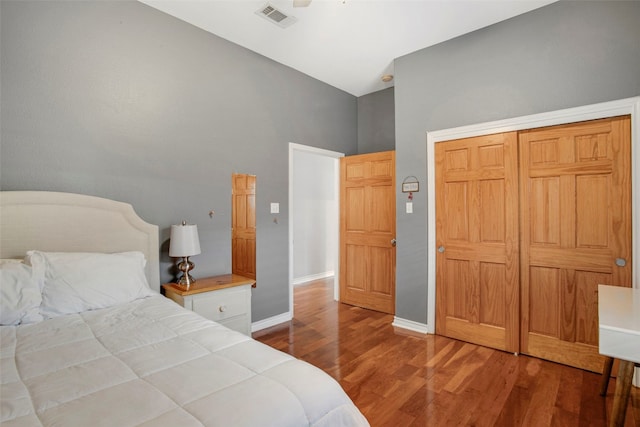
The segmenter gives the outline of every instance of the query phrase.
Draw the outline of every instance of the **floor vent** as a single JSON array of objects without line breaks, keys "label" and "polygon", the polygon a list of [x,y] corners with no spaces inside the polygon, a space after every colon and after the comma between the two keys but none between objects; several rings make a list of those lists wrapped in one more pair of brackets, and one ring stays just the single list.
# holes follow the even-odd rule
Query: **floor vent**
[{"label": "floor vent", "polygon": [[268,3],[254,13],[279,26],[282,28],[286,28],[296,22],[298,20],[294,17],[286,14],[276,8],[272,5]]}]

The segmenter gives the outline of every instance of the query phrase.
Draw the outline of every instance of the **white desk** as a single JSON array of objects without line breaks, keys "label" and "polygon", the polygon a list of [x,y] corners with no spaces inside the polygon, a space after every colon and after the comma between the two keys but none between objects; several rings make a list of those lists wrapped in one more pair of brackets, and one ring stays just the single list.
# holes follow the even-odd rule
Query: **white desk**
[{"label": "white desk", "polygon": [[640,290],[628,288],[604,285],[598,285],[599,342],[599,352],[604,355],[621,360],[620,362],[610,426],[623,425],[634,369],[634,363],[640,363]]}]

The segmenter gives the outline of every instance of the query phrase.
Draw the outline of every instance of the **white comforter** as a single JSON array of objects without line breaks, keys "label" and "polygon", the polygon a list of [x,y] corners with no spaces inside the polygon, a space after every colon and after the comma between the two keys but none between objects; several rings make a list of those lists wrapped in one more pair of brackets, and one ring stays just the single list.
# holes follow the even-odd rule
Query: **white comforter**
[{"label": "white comforter", "polygon": [[137,300],[121,306],[64,316],[33,324],[18,326],[3,326],[0,331],[1,390],[0,423],[3,427],[18,426],[249,426],[367,426],[367,422],[336,381],[317,368],[188,311],[161,296]]}]

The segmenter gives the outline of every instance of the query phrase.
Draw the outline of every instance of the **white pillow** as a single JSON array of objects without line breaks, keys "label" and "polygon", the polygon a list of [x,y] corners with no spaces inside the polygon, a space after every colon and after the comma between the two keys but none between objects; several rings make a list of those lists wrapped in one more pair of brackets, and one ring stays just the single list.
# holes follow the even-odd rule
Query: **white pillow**
[{"label": "white pillow", "polygon": [[41,293],[41,288],[44,280],[44,276],[41,269],[21,263],[20,260],[0,260],[0,325],[14,325],[38,322],[44,320],[39,311],[42,300]]},{"label": "white pillow", "polygon": [[40,313],[48,318],[90,310],[109,307],[156,294],[150,289],[146,279],[144,268],[146,263],[144,256],[141,252],[128,252],[108,254],[98,253],[70,253],[29,251],[24,261],[30,265],[41,266],[44,273],[44,283]]}]

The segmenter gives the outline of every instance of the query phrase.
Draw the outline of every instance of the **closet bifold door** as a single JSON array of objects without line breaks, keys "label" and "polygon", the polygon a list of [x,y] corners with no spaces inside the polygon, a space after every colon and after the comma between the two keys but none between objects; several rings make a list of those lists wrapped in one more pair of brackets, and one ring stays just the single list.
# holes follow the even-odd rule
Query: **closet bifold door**
[{"label": "closet bifold door", "polygon": [[517,132],[510,132],[442,142],[435,145],[436,203],[436,333],[457,339],[511,352],[518,352],[519,346],[518,193],[518,177]]},{"label": "closet bifold door", "polygon": [[630,118],[625,116],[524,131],[519,133],[520,169],[520,228],[522,232],[520,252],[521,292],[521,353],[597,372],[601,371],[604,361],[598,353],[598,284],[631,287],[631,213]]}]

